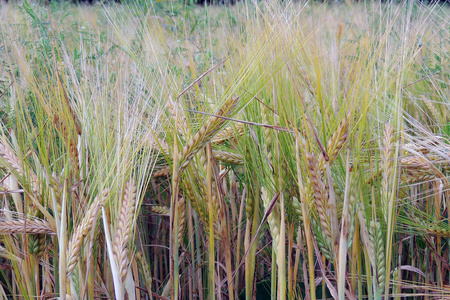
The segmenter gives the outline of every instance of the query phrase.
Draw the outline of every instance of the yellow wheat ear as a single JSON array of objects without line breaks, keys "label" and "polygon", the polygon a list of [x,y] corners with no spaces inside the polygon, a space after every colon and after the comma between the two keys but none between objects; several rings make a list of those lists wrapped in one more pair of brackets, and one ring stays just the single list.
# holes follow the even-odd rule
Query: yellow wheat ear
[{"label": "yellow wheat ear", "polygon": [[136,186],[134,181],[129,181],[126,185],[124,194],[123,199],[122,206],[119,217],[117,221],[117,226],[113,244],[113,250],[114,258],[118,266],[118,270],[120,274],[122,281],[124,281],[128,271],[128,266],[129,262],[128,257],[128,244],[130,240],[132,232],[135,213],[134,215],[136,200]]}]

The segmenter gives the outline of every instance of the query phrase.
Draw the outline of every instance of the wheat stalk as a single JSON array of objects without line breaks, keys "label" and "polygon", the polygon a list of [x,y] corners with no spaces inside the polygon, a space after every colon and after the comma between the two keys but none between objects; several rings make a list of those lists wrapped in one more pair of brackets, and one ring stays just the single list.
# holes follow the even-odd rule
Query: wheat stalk
[{"label": "wheat stalk", "polygon": [[125,280],[128,270],[128,243],[131,237],[135,206],[136,202],[136,186],[134,181],[129,181],[126,185],[123,200],[122,206],[118,220],[118,223],[113,244],[113,254],[118,266],[118,270],[123,281]]}]

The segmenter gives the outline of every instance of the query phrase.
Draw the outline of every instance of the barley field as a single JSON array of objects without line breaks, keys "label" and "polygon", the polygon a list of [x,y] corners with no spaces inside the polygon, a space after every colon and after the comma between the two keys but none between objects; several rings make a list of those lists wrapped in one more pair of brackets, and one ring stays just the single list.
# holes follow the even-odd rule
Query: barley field
[{"label": "barley field", "polygon": [[450,5],[407,0],[393,3],[374,1],[360,2],[262,1],[242,0],[233,5],[195,4],[190,1],[157,1],[135,0],[79,6],[69,2],[42,3],[26,0],[0,4],[0,294],[2,299],[282,299],[450,299]]}]

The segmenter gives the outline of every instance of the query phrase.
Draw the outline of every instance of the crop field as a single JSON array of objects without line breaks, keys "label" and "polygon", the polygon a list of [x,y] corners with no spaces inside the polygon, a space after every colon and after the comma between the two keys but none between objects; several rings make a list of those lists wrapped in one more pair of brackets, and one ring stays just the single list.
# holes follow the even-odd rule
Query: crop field
[{"label": "crop field", "polygon": [[121,299],[450,299],[450,5],[408,1],[384,3],[378,1],[356,2],[255,1],[243,0],[233,5],[138,0],[81,5],[65,2],[38,3],[27,0],[0,5],[0,299]]}]

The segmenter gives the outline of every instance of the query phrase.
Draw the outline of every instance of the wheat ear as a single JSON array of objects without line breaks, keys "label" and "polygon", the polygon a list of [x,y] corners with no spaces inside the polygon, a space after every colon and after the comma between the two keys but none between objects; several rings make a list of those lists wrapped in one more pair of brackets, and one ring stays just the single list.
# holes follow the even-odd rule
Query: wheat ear
[{"label": "wheat ear", "polygon": [[[191,203],[193,208],[203,223],[208,224],[208,217],[206,211],[206,207],[202,197],[200,196],[194,191],[193,186],[194,180],[191,179],[190,174],[189,173],[189,178],[183,186],[183,190],[185,194],[189,199]],[[209,226],[205,226],[206,229]]]},{"label": "wheat ear", "polygon": [[151,300],[153,300],[151,286],[152,288],[152,278],[150,269],[145,258],[141,252],[137,252],[135,257],[144,279],[145,286],[147,290],[147,292]]},{"label": "wheat ear", "polygon": [[227,127],[222,130],[213,138],[211,142],[214,144],[220,144],[226,141],[237,137],[238,136],[242,135],[244,131],[244,124],[242,123],[237,123],[233,125],[235,126],[233,127]]},{"label": "wheat ear", "polygon": [[51,225],[46,221],[37,219],[29,220],[17,219],[19,220],[8,220],[0,221],[0,235],[23,234],[55,234],[55,232]]},{"label": "wheat ear", "polygon": [[303,222],[303,214],[301,208],[301,204],[297,197],[293,197],[292,200],[292,207],[297,218],[300,223]]},{"label": "wheat ear", "polygon": [[240,154],[234,153],[227,151],[217,150],[213,150],[213,156],[215,159],[226,163],[238,165],[242,165],[243,163],[243,158]]},{"label": "wheat ear", "polygon": [[67,267],[67,273],[70,274],[74,269],[76,265],[81,247],[85,236],[90,232],[94,225],[94,220],[95,220],[104,201],[109,192],[109,189],[106,189],[103,193],[95,198],[90,207],[86,213],[82,221],[77,227],[74,232],[68,244]]},{"label": "wheat ear", "polygon": [[178,214],[179,218],[178,229],[178,244],[180,247],[185,227],[186,219],[186,202],[184,197],[181,197],[177,203]]},{"label": "wheat ear", "polygon": [[[4,160],[8,166],[7,167],[9,170],[17,173],[20,178],[25,175],[24,169],[22,167],[18,158],[8,144],[0,138],[0,155]],[[40,191],[40,184],[36,174],[30,171],[29,176],[30,176],[29,180],[32,191],[36,193]]]},{"label": "wheat ear", "polygon": [[[347,117],[344,118],[340,123],[338,127],[331,137],[327,143],[327,149],[329,158],[330,166],[338,155],[340,151],[347,141],[348,139],[348,126]],[[323,172],[326,162],[324,157],[320,154],[319,161],[319,169]]]},{"label": "wheat ear", "polygon": [[393,162],[394,154],[394,149],[395,141],[394,128],[388,123],[386,123],[383,135],[382,148],[382,157],[381,166],[382,172],[381,190],[383,210],[383,214],[387,219],[388,213],[388,206],[392,181],[392,177],[394,173],[394,160]]},{"label": "wheat ear", "polygon": [[152,177],[156,177],[154,178],[160,177],[164,177],[162,176],[168,177],[171,171],[171,170],[170,166],[166,166],[161,169],[157,170],[152,173]]},{"label": "wheat ear", "polygon": [[441,123],[441,116],[438,110],[434,104],[427,98],[423,95],[422,94],[422,99],[427,107],[431,113],[432,117],[434,118],[434,122]]},{"label": "wheat ear", "polygon": [[378,286],[380,291],[383,291],[385,287],[386,271],[385,263],[386,265],[384,247],[382,232],[380,222],[376,221],[370,221],[369,232],[369,240],[371,244],[372,248],[375,253],[373,253],[376,261],[376,270],[377,280]]},{"label": "wheat ear", "polygon": [[169,149],[169,145],[164,141],[155,135],[153,131],[151,130],[150,129],[144,138],[144,140],[149,147],[155,151],[159,151],[160,150],[168,157],[170,153]]},{"label": "wheat ear", "polygon": [[322,254],[326,259],[330,260],[333,258],[332,249],[332,245],[329,238],[325,233],[322,228],[322,226],[318,224],[316,220],[313,217],[311,220],[311,228],[313,232],[318,246]]},{"label": "wheat ear", "polygon": [[[274,242],[273,244],[273,248],[278,258],[278,247],[280,240],[280,232],[279,219],[278,221],[275,215],[276,215],[276,211],[277,207],[275,206],[272,211],[267,218],[267,220],[269,224],[270,232]],[[269,207],[270,202],[271,200],[268,195],[268,193],[265,187],[261,187],[261,197],[263,201],[264,207],[266,211]]]},{"label": "wheat ear", "polygon": [[113,251],[114,257],[117,263],[119,272],[123,282],[126,277],[128,269],[128,243],[131,236],[133,223],[136,200],[136,186],[134,181],[129,181],[126,186],[121,210],[118,221],[118,223],[113,244]]},{"label": "wheat ear", "polygon": [[319,169],[318,162],[316,156],[313,154],[308,153],[307,156],[308,167],[312,186],[313,186],[315,200],[317,212],[319,217],[320,223],[325,234],[331,242],[333,240],[331,228],[330,214],[328,212],[328,196],[326,188],[324,183],[321,178],[321,173]]},{"label": "wheat ear", "polygon": [[401,182],[406,184],[416,182],[424,182],[438,178],[444,177],[441,172],[434,167],[430,161],[423,157],[417,156],[412,157],[406,157],[401,159],[401,166],[403,170],[407,171],[401,175]]},{"label": "wheat ear", "polygon": [[30,254],[40,257],[44,252],[46,245],[46,235],[44,234],[39,234],[35,235],[30,235],[28,241],[28,247]]},{"label": "wheat ear", "polygon": [[167,103],[167,109],[169,113],[172,117],[174,121],[177,125],[177,128],[180,134],[185,137],[189,137],[189,129],[185,115],[183,110],[180,104],[176,102],[169,100]]},{"label": "wheat ear", "polygon": [[169,207],[165,206],[161,206],[157,205],[158,206],[153,206],[151,207],[151,211],[159,215],[167,215],[167,217],[170,213],[170,211]]},{"label": "wheat ear", "polygon": [[19,176],[23,176],[24,172],[19,162],[18,158],[9,146],[1,139],[0,140],[0,155],[5,161],[8,164],[11,171],[16,171]]},{"label": "wheat ear", "polygon": [[73,139],[70,139],[69,142],[69,153],[71,168],[72,168],[71,173],[75,174],[75,178],[78,179],[79,175],[79,155],[78,150],[75,143]]},{"label": "wheat ear", "polygon": [[427,226],[426,230],[425,230],[428,234],[436,237],[445,238],[450,238],[450,231],[445,229],[435,227],[431,226]]},{"label": "wheat ear", "polygon": [[[266,147],[267,158],[271,166],[273,167],[273,155],[271,150],[272,148],[272,133],[270,128],[266,127],[264,127],[264,132]],[[263,116],[263,121],[265,124],[269,124],[267,113],[264,113]]]},{"label": "wheat ear", "polygon": [[220,117],[228,117],[236,105],[238,98],[234,98],[227,101],[222,108],[216,115],[211,117],[206,123],[189,141],[185,146],[182,151],[180,158],[178,161],[179,170],[180,174],[187,166],[198,151],[203,148],[206,144],[210,142],[212,138],[216,135],[221,126],[225,123],[226,120]]}]

